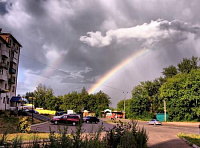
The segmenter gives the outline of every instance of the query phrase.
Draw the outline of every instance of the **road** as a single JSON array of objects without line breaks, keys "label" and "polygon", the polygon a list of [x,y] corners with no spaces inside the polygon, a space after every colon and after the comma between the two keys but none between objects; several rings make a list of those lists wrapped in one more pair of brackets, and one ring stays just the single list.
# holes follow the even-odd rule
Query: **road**
[{"label": "road", "polygon": [[165,122],[162,126],[156,125],[147,125],[146,122],[140,121],[139,124],[140,127],[144,127],[146,130],[149,138],[148,142],[148,146],[151,148],[191,148],[190,146],[180,139],[177,136],[178,133],[185,133],[198,134],[198,126],[194,125],[181,125],[165,124]]},{"label": "road", "polygon": [[[158,124],[157,126],[153,125],[147,125],[146,122],[142,121],[139,121],[138,124],[140,128],[144,127],[146,130],[149,138],[148,143],[148,147],[153,148],[191,148],[190,146],[183,141],[177,137],[177,134],[182,132],[183,133],[187,133],[198,134],[198,127],[196,124],[192,125],[188,125],[172,124],[164,124],[160,126]],[[45,132],[49,132],[51,127],[51,130],[57,132],[58,130],[58,126],[54,125],[49,122],[47,122],[44,124],[34,126],[33,125],[31,129],[34,131]],[[82,127],[84,132],[84,133],[88,133],[92,131],[97,131],[98,129],[101,125],[103,121],[101,119],[100,123],[96,124],[88,124],[84,123]],[[104,122],[103,125],[106,130],[110,129],[115,125],[113,124],[112,124]],[[74,126],[68,126],[68,133],[71,133],[72,130],[75,131],[76,127]],[[63,125],[59,125],[60,129],[63,130],[65,126],[65,125],[61,124]]]}]

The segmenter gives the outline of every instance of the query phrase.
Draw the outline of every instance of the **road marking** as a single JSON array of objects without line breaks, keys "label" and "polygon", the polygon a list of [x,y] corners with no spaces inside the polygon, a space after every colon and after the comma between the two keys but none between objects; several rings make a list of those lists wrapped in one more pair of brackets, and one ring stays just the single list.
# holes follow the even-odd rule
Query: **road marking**
[{"label": "road marking", "polygon": [[31,125],[31,127],[33,127],[39,125],[45,124],[49,122],[50,121],[46,121],[46,122],[35,124]]}]

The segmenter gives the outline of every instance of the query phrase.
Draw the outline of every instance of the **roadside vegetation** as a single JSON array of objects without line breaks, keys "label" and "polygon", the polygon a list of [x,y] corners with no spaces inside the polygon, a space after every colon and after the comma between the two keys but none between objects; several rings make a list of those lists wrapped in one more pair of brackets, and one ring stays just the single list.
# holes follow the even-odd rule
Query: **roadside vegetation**
[{"label": "roadside vegetation", "polygon": [[[8,135],[5,133],[0,135],[0,146],[11,147],[28,147],[32,148],[37,147],[37,148],[42,147],[51,148],[49,147],[58,148],[62,147],[71,148],[95,148],[93,147],[100,148],[128,148],[126,147],[133,148],[147,148],[147,144],[148,138],[146,132],[144,128],[140,129],[137,125],[137,122],[133,121],[132,122],[132,123],[125,124],[121,123],[116,125],[113,129],[106,131],[103,129],[103,125],[101,126],[97,132],[92,131],[88,134],[85,134],[83,130],[81,129],[81,125],[77,126],[76,130],[71,132],[71,134],[66,134],[67,132],[67,128],[60,132],[56,134],[52,130],[49,134],[47,140],[46,138],[46,134],[42,135],[45,136],[45,137],[38,137],[41,135],[36,133],[35,134],[30,134],[30,135],[26,137],[27,134],[24,134],[14,135],[14,139],[7,139],[12,135]],[[32,140],[26,138],[28,137],[32,137]],[[107,132],[103,136],[102,132]],[[24,142],[24,140],[31,140],[29,141]]]},{"label": "roadside vegetation", "polygon": [[[52,88],[48,88],[45,86],[41,84],[40,85],[39,84],[34,92],[27,92],[26,94],[27,100],[29,97],[33,97],[38,98],[34,100],[34,106],[37,107],[45,109],[58,111],[61,110],[67,111],[68,109],[73,110],[78,113],[84,109],[85,110],[94,111],[97,116],[100,116],[101,112],[107,108],[109,108],[109,104],[111,103],[110,98],[108,95],[101,91],[95,94],[88,94],[88,93],[84,87],[83,88],[81,92],[82,93],[79,93],[76,91],[66,94],[62,96],[54,96]],[[31,102],[32,100],[30,99],[29,101]],[[40,112],[40,110],[36,110],[39,112]]]},{"label": "roadside vegetation", "polygon": [[31,130],[29,129],[28,129],[31,124],[35,124],[40,123],[42,122],[36,119],[33,120],[33,123],[31,123],[32,119],[31,117],[26,116],[10,115],[10,112],[8,111],[0,111],[0,134],[5,133],[3,132],[9,133],[11,134],[12,133],[26,132]]},{"label": "roadside vegetation", "polygon": [[[132,97],[126,100],[126,114],[127,118],[140,119],[147,120],[152,118],[156,118],[156,113],[164,113],[164,100],[166,100],[168,117],[168,121],[200,121],[200,89],[200,67],[198,64],[200,59],[196,57],[192,57],[191,59],[184,58],[182,61],[175,66],[172,65],[163,69],[163,73],[164,77],[158,78],[152,81],[148,81],[142,82],[138,85],[133,88],[132,93]],[[121,100],[117,106],[118,110],[123,110],[124,100]]]},{"label": "roadside vegetation", "polygon": [[178,134],[178,136],[179,138],[187,140],[187,141],[190,145],[194,144],[200,147],[200,135],[198,134],[187,134],[182,133]]}]

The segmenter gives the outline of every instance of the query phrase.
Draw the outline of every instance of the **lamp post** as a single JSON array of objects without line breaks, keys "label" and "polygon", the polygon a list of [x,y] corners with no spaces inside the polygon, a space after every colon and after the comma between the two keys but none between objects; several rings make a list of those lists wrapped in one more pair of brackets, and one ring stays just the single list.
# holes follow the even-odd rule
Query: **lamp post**
[{"label": "lamp post", "polygon": [[29,97],[29,99],[32,99],[32,124],[33,122],[33,101],[34,97]]},{"label": "lamp post", "polygon": [[125,113],[126,103],[125,105],[126,99],[126,94],[128,94],[128,92],[123,92],[125,96],[124,97],[124,119],[125,117]]}]

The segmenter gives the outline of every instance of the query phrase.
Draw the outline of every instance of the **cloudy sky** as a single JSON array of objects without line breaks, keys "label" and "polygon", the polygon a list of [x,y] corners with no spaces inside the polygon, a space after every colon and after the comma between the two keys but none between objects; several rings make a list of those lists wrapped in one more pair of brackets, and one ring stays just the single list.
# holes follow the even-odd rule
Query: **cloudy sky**
[{"label": "cloudy sky", "polygon": [[[127,93],[126,98],[130,97],[132,88],[140,83],[141,81],[152,80],[162,75],[162,69],[170,65],[175,65],[184,58],[190,58],[193,56],[200,56],[200,8],[200,0],[195,0],[191,1],[185,0],[178,1],[178,0],[116,0],[0,0],[0,26],[3,32],[11,32],[23,46],[21,50],[18,80],[17,94],[24,94],[29,91],[34,91],[37,85],[41,83],[45,85],[53,88],[55,95],[62,95],[72,91],[81,91],[83,86],[89,91],[92,87],[108,73],[128,58],[132,57],[131,61],[127,62],[119,69],[105,80],[93,93],[102,90],[110,96],[112,101],[112,106],[116,106],[117,102],[125,97],[123,90]],[[137,55],[139,52],[143,53]]]}]

